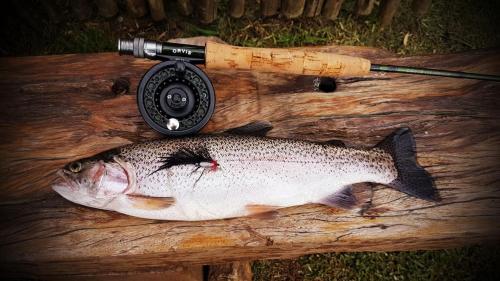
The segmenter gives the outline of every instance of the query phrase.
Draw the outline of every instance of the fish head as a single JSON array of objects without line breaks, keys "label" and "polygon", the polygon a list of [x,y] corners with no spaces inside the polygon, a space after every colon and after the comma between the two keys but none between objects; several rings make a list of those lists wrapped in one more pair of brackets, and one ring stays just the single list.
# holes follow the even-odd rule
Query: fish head
[{"label": "fish head", "polygon": [[99,159],[84,159],[69,163],[62,169],[57,172],[58,179],[53,186],[54,190],[66,199],[78,204],[101,209],[106,209],[110,202],[119,195],[124,193],[129,185],[128,177],[126,169],[116,161],[112,159],[106,161]]}]

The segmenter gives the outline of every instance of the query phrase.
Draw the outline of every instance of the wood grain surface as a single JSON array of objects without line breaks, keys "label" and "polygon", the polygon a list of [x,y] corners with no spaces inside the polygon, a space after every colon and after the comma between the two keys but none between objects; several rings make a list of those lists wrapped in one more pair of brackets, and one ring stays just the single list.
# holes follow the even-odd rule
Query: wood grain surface
[{"label": "wood grain surface", "polygon": [[[122,145],[161,137],[146,126],[138,112],[135,99],[136,88],[141,76],[156,62],[119,56],[115,53],[96,54],[9,58],[0,58],[0,176],[0,268],[4,276],[49,278],[130,272],[164,271],[177,264],[205,264],[264,258],[288,258],[309,253],[340,251],[383,251],[448,248],[476,243],[498,242],[500,231],[500,147],[500,83],[396,74],[372,73],[366,76],[337,79],[337,91],[329,93],[313,90],[314,77],[241,71],[207,70],[216,90],[217,101],[215,114],[203,131],[207,133],[217,132],[255,120],[268,120],[275,126],[270,136],[320,141],[340,138],[350,145],[372,146],[398,127],[410,126],[416,137],[419,162],[434,176],[443,202],[432,203],[413,198],[382,186],[374,187],[372,204],[368,209],[345,211],[318,205],[307,205],[280,210],[277,219],[242,218],[202,222],[169,222],[135,218],[113,212],[93,209],[73,204],[53,192],[50,187],[55,171],[67,162]],[[399,58],[388,52],[372,48],[331,46],[307,49],[365,57],[373,62],[500,74],[500,55],[498,50],[485,50],[459,54]]]}]

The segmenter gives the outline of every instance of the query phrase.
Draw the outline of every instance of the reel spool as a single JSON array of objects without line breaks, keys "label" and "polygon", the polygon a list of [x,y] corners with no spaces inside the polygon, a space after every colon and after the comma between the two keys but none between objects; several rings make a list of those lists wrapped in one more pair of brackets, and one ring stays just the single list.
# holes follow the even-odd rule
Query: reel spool
[{"label": "reel spool", "polygon": [[143,77],[140,82],[138,89],[137,101],[140,112],[147,124],[156,131],[169,136],[179,136],[193,134],[197,132],[203,128],[211,117],[214,111],[215,105],[215,95],[213,86],[206,74],[200,69],[191,63],[184,61],[173,61],[172,60],[162,62],[152,67]]}]

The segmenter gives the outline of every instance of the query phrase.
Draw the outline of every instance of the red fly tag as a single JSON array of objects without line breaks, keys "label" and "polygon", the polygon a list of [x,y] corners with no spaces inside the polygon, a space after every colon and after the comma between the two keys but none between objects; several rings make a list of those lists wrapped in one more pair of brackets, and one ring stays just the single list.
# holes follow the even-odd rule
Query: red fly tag
[{"label": "red fly tag", "polygon": [[212,171],[216,171],[218,167],[218,164],[216,160],[212,160],[211,163],[211,169]]}]

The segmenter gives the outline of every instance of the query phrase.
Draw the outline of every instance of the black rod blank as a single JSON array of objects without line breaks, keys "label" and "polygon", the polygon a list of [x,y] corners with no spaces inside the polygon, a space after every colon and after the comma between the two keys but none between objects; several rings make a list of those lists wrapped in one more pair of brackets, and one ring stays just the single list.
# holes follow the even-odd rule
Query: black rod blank
[{"label": "black rod blank", "polygon": [[373,71],[387,72],[402,73],[423,75],[436,76],[448,77],[461,78],[482,80],[495,81],[500,82],[500,76],[483,74],[471,73],[455,71],[439,70],[435,69],[423,68],[411,67],[388,65],[372,64],[370,70]]}]

